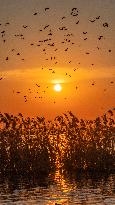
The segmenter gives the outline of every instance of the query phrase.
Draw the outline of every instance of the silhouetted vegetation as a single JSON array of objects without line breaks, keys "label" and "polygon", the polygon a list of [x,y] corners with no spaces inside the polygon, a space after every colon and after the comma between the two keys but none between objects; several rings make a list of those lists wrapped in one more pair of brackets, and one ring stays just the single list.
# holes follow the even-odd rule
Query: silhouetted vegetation
[{"label": "silhouetted vegetation", "polygon": [[46,121],[44,117],[28,118],[24,118],[21,113],[17,116],[10,115],[7,113],[4,114],[0,113],[0,174],[3,176],[9,176],[13,175],[24,176],[29,176],[34,175],[40,177],[48,176],[49,172],[55,171],[56,167],[65,170],[69,172],[94,171],[105,172],[111,171],[115,171],[115,147],[114,140],[115,134],[114,119],[114,115],[112,111],[107,111],[109,112],[101,117],[97,117],[94,121],[88,120],[79,119],[70,112],[66,113],[61,116],[57,116],[53,121]]},{"label": "silhouetted vegetation", "polygon": [[[53,148],[51,145],[49,138],[48,130],[46,126],[45,120],[46,119],[37,117],[36,120],[34,118],[30,119],[31,118],[24,119],[22,115],[20,113],[17,117],[6,113],[4,115],[0,114],[1,127],[2,127],[0,131],[0,154],[1,160],[0,158],[1,163],[0,170],[1,173],[7,175],[11,174],[22,175],[29,175],[34,174],[40,176],[48,175],[52,168],[53,170],[55,166],[55,153],[53,152]],[[54,156],[51,159],[50,156]]]}]

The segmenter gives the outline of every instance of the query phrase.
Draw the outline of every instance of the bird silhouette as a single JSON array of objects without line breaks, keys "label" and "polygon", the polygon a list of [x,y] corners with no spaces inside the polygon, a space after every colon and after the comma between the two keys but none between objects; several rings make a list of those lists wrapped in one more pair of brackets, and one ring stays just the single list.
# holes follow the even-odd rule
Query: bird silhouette
[{"label": "bird silhouette", "polygon": [[41,86],[37,84],[35,85],[39,88]]},{"label": "bird silhouette", "polygon": [[104,37],[101,35],[97,38],[100,40]]},{"label": "bird silhouette", "polygon": [[83,32],[83,34],[87,34],[87,32]]},{"label": "bird silhouette", "polygon": [[93,23],[94,21],[95,23],[95,19],[91,20],[88,20]]},{"label": "bird silhouette", "polygon": [[78,24],[79,24],[80,21],[79,20],[75,23]]},{"label": "bird silhouette", "polygon": [[104,24],[103,22],[103,27],[108,27],[109,26],[107,22],[105,22]]},{"label": "bird silhouette", "polygon": [[45,10],[46,11],[50,9],[49,7],[46,7]]},{"label": "bird silhouette", "polygon": [[100,16],[97,16],[96,18],[97,20],[100,19]]},{"label": "bird silhouette", "polygon": [[27,25],[23,25],[23,28],[27,28],[28,26]]},{"label": "bird silhouette", "polygon": [[33,15],[34,15],[34,16],[38,14],[36,11]]}]

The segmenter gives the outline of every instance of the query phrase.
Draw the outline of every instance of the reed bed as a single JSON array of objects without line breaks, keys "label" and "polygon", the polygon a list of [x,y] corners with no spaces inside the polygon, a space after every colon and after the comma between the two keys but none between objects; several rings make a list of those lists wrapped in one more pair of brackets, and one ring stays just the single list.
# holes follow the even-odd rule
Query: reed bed
[{"label": "reed bed", "polygon": [[115,171],[115,129],[114,114],[110,109],[107,114],[100,117],[98,117],[94,120],[87,120],[79,119],[70,111],[60,116],[58,116],[52,121],[46,121],[44,117],[29,118],[24,118],[20,112],[18,116],[14,116],[7,113],[0,113],[0,176],[9,176],[13,175],[24,176],[29,176],[34,175],[40,177],[48,176],[50,172],[54,172],[58,168],[64,170],[71,173],[84,171],[89,172],[95,171],[102,172]]}]

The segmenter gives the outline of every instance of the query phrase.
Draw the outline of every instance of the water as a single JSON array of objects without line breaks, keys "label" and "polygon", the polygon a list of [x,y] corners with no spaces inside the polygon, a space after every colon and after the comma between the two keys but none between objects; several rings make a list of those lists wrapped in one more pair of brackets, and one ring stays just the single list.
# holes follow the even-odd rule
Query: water
[{"label": "water", "polygon": [[0,186],[0,205],[53,205],[57,204],[61,205],[75,205],[73,204],[82,205],[115,205],[115,176],[114,174],[110,175],[107,177],[104,176],[100,177],[93,177],[93,178],[84,176],[78,177],[65,177],[62,175],[60,175],[58,171],[57,171],[56,175],[52,177],[52,176],[43,181],[38,180],[16,180],[15,178],[12,180],[8,180],[1,181]]}]

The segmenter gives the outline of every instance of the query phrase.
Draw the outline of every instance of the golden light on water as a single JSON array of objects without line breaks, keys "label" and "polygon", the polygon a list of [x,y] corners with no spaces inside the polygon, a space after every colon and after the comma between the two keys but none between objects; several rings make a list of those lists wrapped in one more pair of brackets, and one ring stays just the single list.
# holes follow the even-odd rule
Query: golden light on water
[{"label": "golden light on water", "polygon": [[56,92],[60,92],[62,90],[62,86],[60,84],[56,84],[54,85],[54,89]]}]

